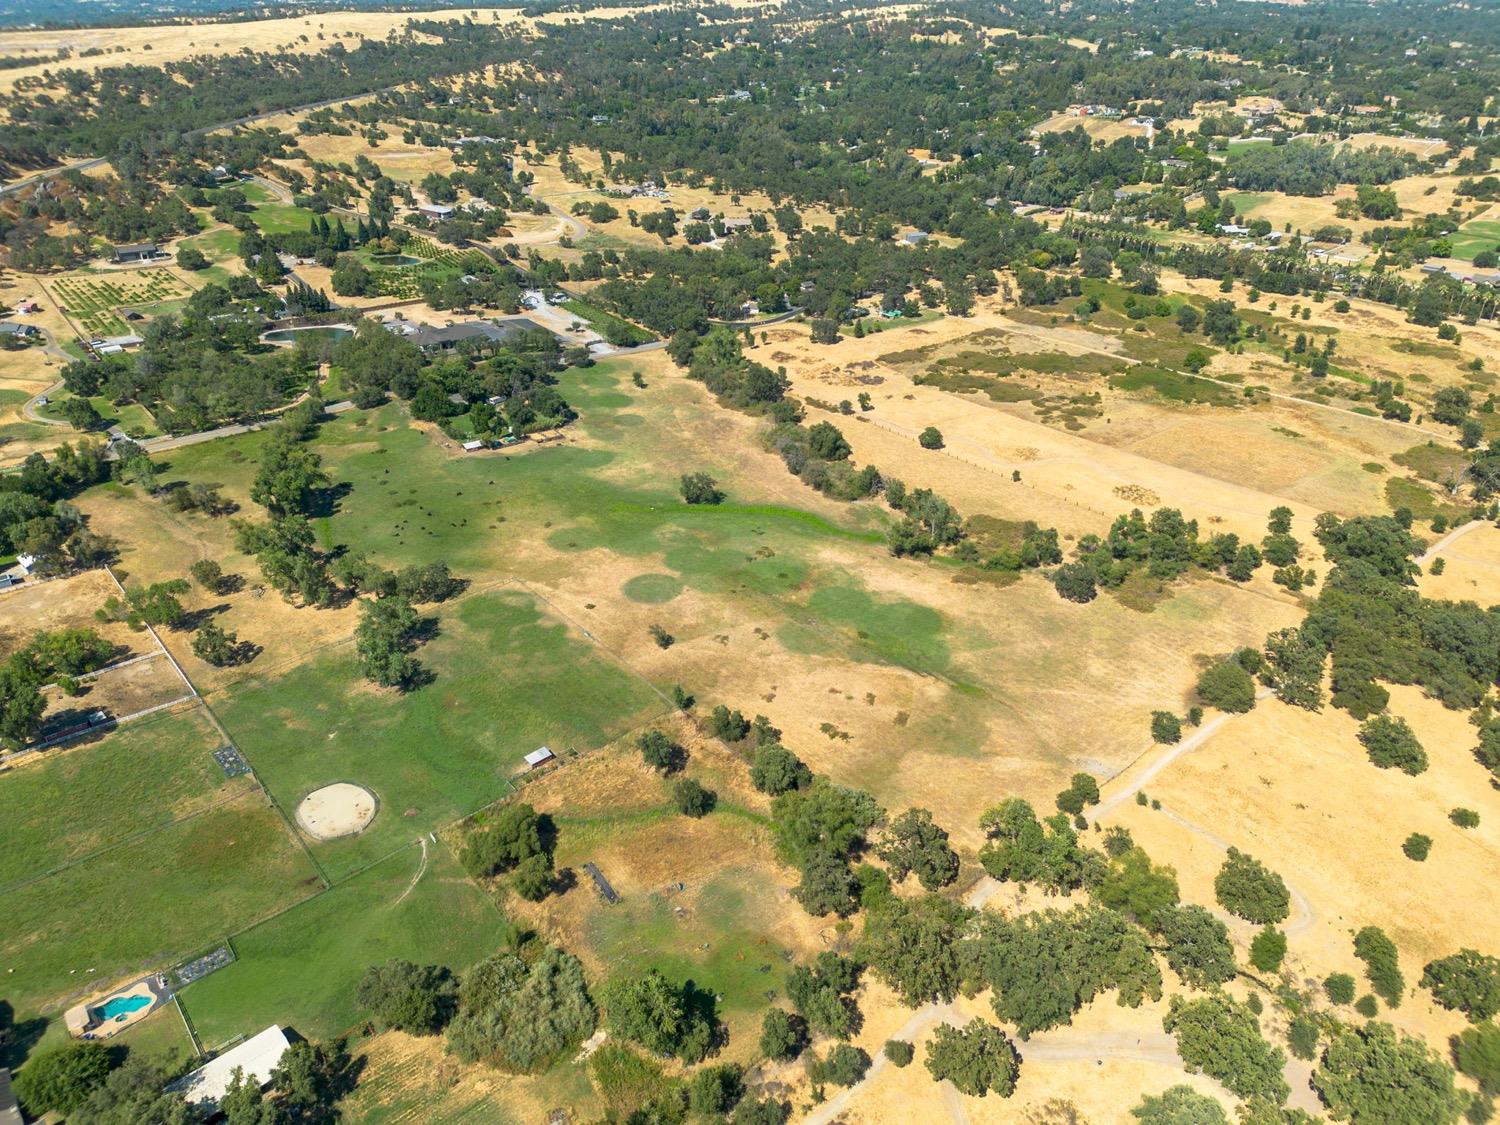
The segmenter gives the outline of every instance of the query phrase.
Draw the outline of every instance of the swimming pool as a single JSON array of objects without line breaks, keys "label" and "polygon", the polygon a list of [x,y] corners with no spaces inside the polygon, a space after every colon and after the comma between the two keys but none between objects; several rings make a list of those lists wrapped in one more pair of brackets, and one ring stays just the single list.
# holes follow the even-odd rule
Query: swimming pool
[{"label": "swimming pool", "polygon": [[263,334],[262,339],[267,342],[276,343],[294,343],[300,334],[315,340],[324,340],[337,341],[353,334],[355,329],[344,325],[331,325],[329,326],[314,326],[299,328],[275,329]]},{"label": "swimming pool", "polygon": [[94,1010],[101,1022],[125,1019],[130,1015],[152,1004],[154,999],[151,995],[132,995],[128,996],[113,996]]}]

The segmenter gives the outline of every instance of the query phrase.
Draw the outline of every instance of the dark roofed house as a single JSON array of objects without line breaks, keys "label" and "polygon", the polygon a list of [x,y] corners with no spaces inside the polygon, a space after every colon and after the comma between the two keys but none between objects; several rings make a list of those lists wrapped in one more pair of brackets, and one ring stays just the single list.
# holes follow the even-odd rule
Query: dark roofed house
[{"label": "dark roofed house", "polygon": [[522,332],[544,330],[542,326],[524,317],[510,317],[492,321],[468,321],[441,328],[431,327],[422,327],[409,334],[408,338],[424,351],[450,351],[466,341],[496,344],[501,343]]},{"label": "dark roofed house", "polygon": [[145,243],[121,245],[114,248],[114,259],[118,262],[134,262],[154,260],[160,253],[158,246],[150,241]]},{"label": "dark roofed house", "polygon": [[12,321],[0,321],[0,335],[14,336],[18,338],[29,338],[37,335],[38,331],[34,326]]}]

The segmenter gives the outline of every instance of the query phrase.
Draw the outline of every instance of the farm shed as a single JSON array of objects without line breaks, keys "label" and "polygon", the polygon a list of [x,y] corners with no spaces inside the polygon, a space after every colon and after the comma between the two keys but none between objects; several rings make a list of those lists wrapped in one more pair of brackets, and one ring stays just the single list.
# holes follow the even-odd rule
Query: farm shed
[{"label": "farm shed", "polygon": [[524,756],[524,761],[528,769],[535,769],[556,758],[554,754],[548,747],[544,746]]},{"label": "farm shed", "polygon": [[214,1109],[227,1091],[237,1070],[263,1087],[269,1082],[273,1071],[290,1044],[283,1030],[278,1025],[273,1025],[169,1085],[168,1090],[183,1094],[187,1101],[205,1109]]},{"label": "farm shed", "polygon": [[149,261],[155,259],[160,253],[158,246],[150,241],[145,243],[120,245],[114,248],[114,260],[121,263],[132,262]]}]

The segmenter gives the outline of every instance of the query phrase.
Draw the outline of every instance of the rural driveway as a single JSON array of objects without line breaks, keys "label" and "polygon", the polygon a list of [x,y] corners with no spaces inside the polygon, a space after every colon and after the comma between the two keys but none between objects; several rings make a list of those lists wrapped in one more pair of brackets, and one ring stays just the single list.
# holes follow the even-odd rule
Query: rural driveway
[{"label": "rural driveway", "polygon": [[1454,542],[1478,528],[1484,526],[1490,526],[1489,521],[1483,520],[1472,520],[1447,533],[1423,553],[1416,561],[1420,563],[1426,563],[1433,559]]},{"label": "rural driveway", "polygon": [[[22,414],[30,421],[53,426],[70,426],[68,422],[41,414],[39,410],[39,400],[44,397],[49,398],[64,387],[63,381],[59,380],[25,401],[22,407]],[[54,334],[46,328],[38,328],[46,342],[40,351],[70,364],[75,358],[57,345]]]},{"label": "rural driveway", "polygon": [[[135,443],[148,453],[159,453],[203,443],[221,438],[256,431],[264,427],[264,423],[233,424],[177,437],[163,437],[148,439]],[[347,400],[328,404],[325,408],[325,414],[336,415],[355,408],[352,401]],[[283,409],[288,409],[303,400],[303,396]]]},{"label": "rural driveway", "polygon": [[[1114,1031],[1082,1032],[1066,1027],[1040,1033],[1017,1045],[1023,1061],[1056,1062],[1106,1059],[1148,1063],[1183,1069],[1174,1039],[1165,1033]],[[1096,820],[1121,806],[1183,755],[1200,748],[1236,714],[1220,713],[1177,744],[1161,747],[1161,752],[1129,781],[1091,809]],[[803,1120],[805,1125],[829,1125],[848,1108],[861,1091],[889,1065],[883,1053],[875,1057],[863,1080],[831,1097]],[[939,1022],[962,1023],[953,1004],[932,1002],[915,1011],[891,1037],[914,1042]],[[1311,1068],[1291,1058],[1287,1066],[1292,1105],[1313,1112],[1320,1108],[1310,1086]],[[1294,914],[1284,928],[1289,937],[1304,931],[1317,919],[1309,901],[1297,888],[1287,884]],[[986,874],[969,890],[964,902],[972,909],[982,909],[1004,884]],[[955,1125],[964,1125],[969,1120],[961,1097],[951,1084],[944,1082],[943,1103]],[[1225,851],[1229,844],[1207,829],[1163,807],[1159,812]],[[1257,690],[1257,701],[1271,697],[1270,689]],[[1236,1099],[1220,1086],[1217,1091],[1231,1103]],[[1214,912],[1232,923],[1240,921],[1218,911]]]}]

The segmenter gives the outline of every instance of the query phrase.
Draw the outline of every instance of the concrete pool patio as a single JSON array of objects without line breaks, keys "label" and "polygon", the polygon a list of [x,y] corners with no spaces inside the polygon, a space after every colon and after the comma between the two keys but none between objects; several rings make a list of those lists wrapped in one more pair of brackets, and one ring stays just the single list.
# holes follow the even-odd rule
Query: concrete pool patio
[{"label": "concrete pool patio", "polygon": [[65,1025],[70,1037],[95,1041],[110,1038],[139,1022],[170,998],[170,993],[156,974],[138,979],[123,987],[75,1006],[65,1013]]}]

